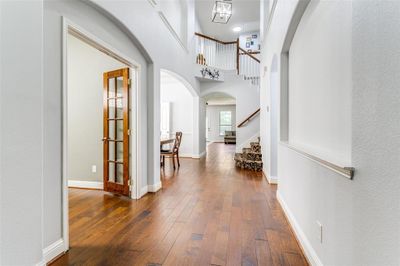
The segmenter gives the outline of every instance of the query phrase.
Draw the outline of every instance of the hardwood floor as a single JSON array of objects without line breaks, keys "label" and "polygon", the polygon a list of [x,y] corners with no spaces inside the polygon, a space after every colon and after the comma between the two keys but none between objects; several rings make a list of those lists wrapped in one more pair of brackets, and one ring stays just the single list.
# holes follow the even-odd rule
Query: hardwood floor
[{"label": "hardwood floor", "polygon": [[161,170],[163,189],[155,194],[149,194],[137,201],[94,190],[70,189],[69,193],[70,215],[70,251],[55,261],[52,265],[297,265],[308,265],[276,199],[276,186],[269,185],[260,173],[235,168],[233,158],[235,146],[216,143],[208,146],[208,157],[200,160],[190,159],[182,159],[180,169],[174,172],[170,160],[166,160],[165,171]]}]

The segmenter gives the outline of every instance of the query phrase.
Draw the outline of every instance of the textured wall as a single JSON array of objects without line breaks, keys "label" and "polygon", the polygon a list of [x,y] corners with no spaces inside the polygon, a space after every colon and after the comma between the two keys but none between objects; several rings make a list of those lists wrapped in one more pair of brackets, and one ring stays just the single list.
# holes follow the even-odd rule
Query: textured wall
[{"label": "textured wall", "polygon": [[400,37],[399,33],[400,23],[400,1],[353,1],[353,61],[353,113],[352,117],[353,139],[352,157],[357,173],[353,182],[354,221],[353,225],[354,245],[354,260],[357,265],[400,265],[400,259],[400,124]]},{"label": "textured wall", "polygon": [[[399,265],[400,237],[400,198],[399,194],[400,184],[400,105],[400,79],[398,74],[400,70],[400,39],[398,33],[399,25],[400,1],[369,1],[357,0],[350,3],[351,23],[345,26],[347,31],[351,28],[351,61],[346,63],[351,65],[352,84],[351,88],[351,163],[356,169],[355,179],[351,181],[311,161],[281,144],[278,150],[278,193],[295,223],[297,232],[301,232],[302,242],[307,253],[314,263],[320,262],[326,265]],[[275,53],[279,55],[296,3],[279,0],[269,32],[263,44],[262,64],[269,68]],[[269,104],[271,95],[269,70],[262,81],[261,92],[266,93],[261,104]],[[321,244],[318,238],[317,220],[323,224],[323,240]],[[329,17],[330,8],[324,8],[318,16],[322,19]],[[311,1],[311,8],[321,4],[326,5],[326,1]],[[333,4],[348,6],[350,2],[334,1]],[[330,67],[331,60],[326,59],[323,67]],[[268,123],[268,113],[262,119],[261,123]],[[331,55],[335,54],[335,47],[331,47]],[[303,65],[307,69],[308,59]]]}]

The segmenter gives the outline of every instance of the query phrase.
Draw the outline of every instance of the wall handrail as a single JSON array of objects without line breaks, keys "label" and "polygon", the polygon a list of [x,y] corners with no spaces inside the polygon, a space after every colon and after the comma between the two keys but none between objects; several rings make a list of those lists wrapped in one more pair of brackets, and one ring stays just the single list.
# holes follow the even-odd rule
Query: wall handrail
[{"label": "wall handrail", "polygon": [[336,164],[325,160],[309,153],[300,148],[293,145],[286,141],[281,141],[280,144],[283,145],[309,159],[333,171],[346,177],[351,180],[354,178],[355,171],[355,167],[348,167],[340,166]]},{"label": "wall handrail", "polygon": [[254,117],[258,114],[260,113],[261,108],[258,108],[257,110],[250,115],[237,126],[238,128],[242,127]]}]

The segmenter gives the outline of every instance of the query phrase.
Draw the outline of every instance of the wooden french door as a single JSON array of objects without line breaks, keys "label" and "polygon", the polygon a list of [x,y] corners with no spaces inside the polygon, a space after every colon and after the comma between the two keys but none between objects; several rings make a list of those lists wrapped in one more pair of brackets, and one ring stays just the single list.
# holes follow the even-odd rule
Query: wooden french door
[{"label": "wooden french door", "polygon": [[129,68],[125,68],[104,73],[103,78],[104,85],[103,98],[103,130],[104,128],[103,147],[104,191],[106,191],[129,196],[129,87],[130,81],[129,72]]}]

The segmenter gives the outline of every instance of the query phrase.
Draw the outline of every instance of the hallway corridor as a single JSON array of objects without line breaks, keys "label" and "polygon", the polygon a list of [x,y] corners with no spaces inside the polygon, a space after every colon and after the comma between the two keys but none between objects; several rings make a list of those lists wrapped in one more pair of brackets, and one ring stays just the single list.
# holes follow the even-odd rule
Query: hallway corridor
[{"label": "hallway corridor", "polygon": [[52,265],[297,265],[308,265],[285,218],[282,210],[276,198],[276,186],[269,185],[260,173],[236,169],[233,160],[235,146],[218,143],[209,144],[207,157],[200,160],[192,159],[181,159],[181,169],[174,172],[170,160],[166,160],[165,170],[161,170],[163,189],[155,194],[149,194],[137,201],[94,190],[70,189],[69,197],[70,211],[70,251],[55,261]]}]

